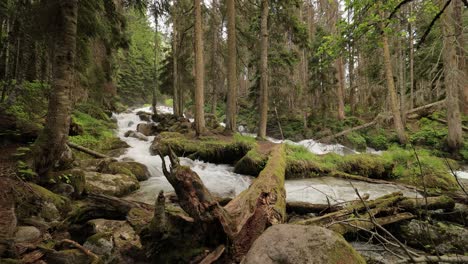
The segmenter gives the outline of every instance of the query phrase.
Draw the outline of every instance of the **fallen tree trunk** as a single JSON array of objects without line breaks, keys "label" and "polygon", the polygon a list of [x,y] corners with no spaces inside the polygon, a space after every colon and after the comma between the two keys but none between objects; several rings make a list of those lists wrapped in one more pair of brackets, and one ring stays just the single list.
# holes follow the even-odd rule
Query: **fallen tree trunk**
[{"label": "fallen tree trunk", "polygon": [[167,171],[163,156],[159,154],[163,160],[163,172],[177,193],[179,204],[185,212],[197,222],[210,223],[220,223],[227,237],[231,240],[231,248],[230,253],[235,260],[240,261],[243,255],[245,255],[256,238],[260,236],[266,228],[273,224],[282,223],[286,220],[286,207],[284,183],[285,179],[285,149],[283,144],[274,147],[265,168],[246,191],[244,191],[227,204],[224,208],[220,206],[216,198],[207,189],[197,174],[187,167],[180,166],[177,157],[170,151],[171,170]]},{"label": "fallen tree trunk", "polygon": [[265,229],[271,225],[285,222],[286,216],[286,195],[284,186],[286,162],[285,159],[285,148],[283,143],[274,147],[271,152],[269,159],[265,167],[247,190],[245,190],[224,207],[233,221],[235,228],[235,232],[233,235],[233,240],[234,258],[238,260],[247,252],[253,243],[261,234]]},{"label": "fallen tree trunk", "polygon": [[450,211],[454,208],[455,204],[454,200],[449,197],[445,196],[436,196],[438,197],[416,198],[407,198],[399,202],[398,206],[406,211],[415,212],[422,209],[423,210],[427,209],[432,210],[442,209]]},{"label": "fallen tree trunk", "polygon": [[315,213],[317,214],[333,212],[337,211],[341,209],[340,206],[335,205],[321,204],[315,204],[304,202],[287,202],[286,207],[288,213],[292,213],[293,212],[297,214],[303,214]]},{"label": "fallen tree trunk", "polygon": [[[448,121],[444,120],[444,119],[429,117],[429,119],[445,124],[448,124]],[[463,131],[468,131],[468,127],[465,126],[461,126]]]},{"label": "fallen tree trunk", "polygon": [[75,144],[71,142],[67,142],[67,145],[72,148],[82,152],[90,155],[96,158],[110,158],[109,156],[102,154],[92,150],[79,145]]},{"label": "fallen tree trunk", "polygon": [[[381,119],[385,119],[389,120],[393,119],[393,116],[386,114],[380,114],[371,121],[371,122],[358,126],[348,129],[332,135],[324,137],[318,140],[320,142],[324,142],[326,143],[338,137],[340,137],[355,131],[370,127],[376,125]],[[408,115],[428,110],[444,103],[445,101],[446,100],[442,100],[436,102],[419,107],[410,110],[405,113],[408,117]]]},{"label": "fallen tree trunk", "polygon": [[[375,224],[367,218],[361,219],[357,218],[353,219],[352,218],[346,220],[332,223],[325,227],[343,235],[349,233],[353,233],[364,230],[371,230],[375,228]],[[415,215],[410,213],[406,212],[404,213],[400,213],[383,217],[375,218],[375,223],[381,226],[383,226],[398,222],[415,218]]]}]

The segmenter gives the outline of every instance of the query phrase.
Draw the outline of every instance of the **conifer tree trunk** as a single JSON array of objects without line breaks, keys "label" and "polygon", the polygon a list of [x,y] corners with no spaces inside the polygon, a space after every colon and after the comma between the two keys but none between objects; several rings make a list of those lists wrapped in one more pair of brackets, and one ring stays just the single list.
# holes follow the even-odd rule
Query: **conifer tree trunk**
[{"label": "conifer tree trunk", "polygon": [[268,0],[262,0],[261,13],[261,27],[260,60],[260,106],[259,108],[260,112],[260,116],[258,134],[258,138],[265,138],[266,136],[267,119],[268,109],[268,22],[269,8],[269,4]]},{"label": "conifer tree trunk", "polygon": [[405,144],[407,142],[407,138],[402,120],[402,117],[398,98],[394,81],[393,76],[393,71],[391,62],[390,53],[387,34],[382,27],[382,37],[384,58],[384,62],[385,72],[387,83],[388,93],[390,97],[390,105],[392,110],[393,116],[394,126],[398,137],[401,144]]},{"label": "conifer tree trunk", "polygon": [[460,98],[462,112],[466,115],[468,115],[468,69],[467,65],[468,59],[466,55],[465,48],[464,32],[463,21],[463,15],[464,9],[462,1],[454,1],[454,14],[453,16],[455,20],[455,32],[457,43],[457,54],[459,59],[458,61],[460,77]]},{"label": "conifer tree trunk", "polygon": [[194,0],[195,24],[195,101],[195,128],[197,136],[202,135],[205,129],[204,108],[204,69],[203,46],[203,32],[201,10],[201,0]]},{"label": "conifer tree trunk", "polygon": [[[409,108],[412,109],[414,108],[414,45],[413,41],[414,42],[412,22],[408,23],[409,43],[409,56],[410,76],[410,104]],[[413,12],[413,3],[410,3],[410,10],[409,15],[411,16]]]},{"label": "conifer tree trunk", "polygon": [[218,98],[218,86],[220,81],[219,78],[219,65],[217,61],[218,59],[217,55],[219,43],[219,32],[220,24],[218,12],[219,12],[218,2],[217,0],[213,0],[212,5],[212,15],[213,13],[212,22],[212,32],[213,30],[212,38],[211,61],[211,78],[212,95],[211,114],[216,115],[217,104]]},{"label": "conifer tree trunk", "polygon": [[453,1],[447,8],[442,17],[443,45],[443,54],[444,74],[446,93],[447,116],[448,126],[448,145],[453,150],[457,150],[461,147],[463,143],[460,112],[459,103],[459,94],[461,82],[460,74],[458,72],[458,67],[456,49],[455,25],[452,21],[454,13]]},{"label": "conifer tree trunk", "polygon": [[342,57],[339,57],[335,62],[336,73],[337,83],[337,90],[338,110],[338,120],[343,120],[345,119],[345,115],[344,94],[344,75],[343,62]]},{"label": "conifer tree trunk", "polygon": [[180,103],[179,84],[178,62],[178,48],[177,50],[178,42],[177,20],[176,15],[175,13],[173,16],[173,41],[172,45],[173,61],[173,111],[174,115],[179,117],[182,116],[181,111],[182,113],[182,109],[180,109]]},{"label": "conifer tree trunk", "polygon": [[237,62],[236,39],[236,34],[235,21],[236,17],[235,2],[234,0],[227,0],[227,19],[228,43],[227,74],[228,92],[227,96],[226,125],[226,131],[230,132],[234,132],[236,129],[237,105],[237,71],[236,66]]},{"label": "conifer tree trunk", "polygon": [[59,1],[60,15],[61,23],[57,24],[59,31],[58,42],[56,48],[54,77],[52,86],[54,91],[50,94],[46,122],[43,130],[37,139],[33,148],[32,165],[33,169],[40,175],[44,174],[52,168],[55,162],[59,159],[65,148],[69,130],[71,107],[71,100],[70,95],[74,86],[74,69],[76,46],[78,0],[68,0],[64,1]]},{"label": "conifer tree trunk", "polygon": [[157,92],[159,83],[158,78],[158,58],[159,54],[158,31],[158,18],[155,11],[154,18],[155,27],[154,46],[154,56],[155,54],[154,61],[154,86],[152,92],[152,107],[153,113],[156,117],[157,113],[157,107],[156,109],[157,103]]}]

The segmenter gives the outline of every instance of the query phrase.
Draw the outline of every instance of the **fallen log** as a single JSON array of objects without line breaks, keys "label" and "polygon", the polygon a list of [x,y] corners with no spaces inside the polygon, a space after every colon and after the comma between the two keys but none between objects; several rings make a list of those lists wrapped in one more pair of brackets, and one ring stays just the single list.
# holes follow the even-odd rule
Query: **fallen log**
[{"label": "fallen log", "polygon": [[75,144],[71,142],[67,142],[67,145],[72,148],[82,152],[90,155],[96,158],[102,158],[107,159],[105,158],[110,158],[109,156],[102,154],[85,147]]},{"label": "fallen log", "polygon": [[225,247],[224,245],[220,245],[212,252],[205,257],[199,264],[211,264],[217,261],[225,251]]},{"label": "fallen log", "polygon": [[162,154],[159,154],[163,160],[163,173],[174,188],[178,197],[179,204],[185,212],[197,222],[209,224],[221,224],[223,230],[231,242],[231,248],[229,252],[234,260],[240,261],[250,248],[255,239],[261,235],[265,229],[271,225],[284,222],[286,218],[286,207],[284,183],[286,162],[284,144],[275,146],[265,167],[249,188],[230,201],[225,207],[221,207],[216,198],[207,189],[197,174],[188,167],[180,165],[177,157],[169,149],[169,156],[171,163],[170,171],[168,171]]},{"label": "fallen log", "polygon": [[241,256],[245,255],[253,243],[262,233],[266,228],[274,224],[284,223],[286,219],[286,195],[284,186],[286,162],[285,159],[285,147],[283,143],[274,147],[270,153],[269,159],[265,167],[247,190],[243,191],[224,207],[230,216],[234,225],[233,243],[234,259],[240,260]]},{"label": "fallen log", "polygon": [[[444,120],[444,119],[429,117],[429,119],[445,124],[448,124],[448,121]],[[468,131],[468,127],[464,126],[461,126],[462,130],[464,131]]]},{"label": "fallen log", "polygon": [[341,209],[341,207],[337,205],[319,204],[315,204],[304,202],[298,202],[292,201],[294,202],[287,202],[286,207],[287,212],[290,213],[303,214],[301,215],[312,213],[320,214],[325,213],[333,212],[337,211]]},{"label": "fallen log", "polygon": [[431,210],[443,209],[449,211],[450,211],[454,208],[455,204],[454,200],[447,196],[436,196],[438,197],[416,198],[407,198],[399,202],[397,206],[407,211],[414,212],[421,210],[426,210],[424,209]]},{"label": "fallen log", "polygon": [[[393,116],[385,113],[377,115],[372,121],[365,124],[348,129],[332,135],[324,137],[318,140],[319,142],[323,142],[325,143],[329,142],[338,137],[340,137],[355,131],[370,127],[375,125],[380,122],[379,121],[384,119],[387,120],[392,120]],[[441,100],[436,102],[419,107],[410,110],[406,112],[407,116],[418,112],[425,111],[441,104],[445,102],[445,100]]]},{"label": "fallen log", "polygon": [[468,256],[457,255],[455,256],[423,256],[415,258],[411,260],[406,259],[398,262],[399,263],[440,263],[438,262],[447,263],[468,263]]},{"label": "fallen log", "polygon": [[[352,218],[342,221],[334,222],[326,226],[328,228],[342,235],[349,233],[354,233],[363,230],[371,230],[375,228],[375,224],[367,218]],[[375,223],[381,226],[383,226],[398,222],[415,218],[416,216],[410,213],[406,212],[404,213],[400,213],[383,217],[375,218]]]}]

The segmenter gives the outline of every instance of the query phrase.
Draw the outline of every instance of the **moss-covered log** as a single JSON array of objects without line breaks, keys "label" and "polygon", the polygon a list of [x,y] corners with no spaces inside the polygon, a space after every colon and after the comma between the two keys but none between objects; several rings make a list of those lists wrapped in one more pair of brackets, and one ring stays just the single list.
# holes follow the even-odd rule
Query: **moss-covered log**
[{"label": "moss-covered log", "polygon": [[159,151],[164,155],[169,155],[169,147],[178,157],[187,157],[193,159],[198,159],[207,162],[227,164],[232,164],[236,162],[246,155],[247,152],[255,146],[255,139],[241,136],[234,136],[234,138],[212,137],[202,137],[196,138],[190,135],[183,135],[179,133],[171,132],[163,132],[155,138],[150,150],[153,155],[157,155]]},{"label": "moss-covered log", "polygon": [[283,223],[286,218],[286,196],[284,187],[286,163],[285,156],[285,146],[282,144],[274,147],[265,168],[259,175],[249,188],[240,194],[224,207],[229,214],[235,227],[235,232],[233,235],[233,240],[234,258],[239,257],[247,253],[248,250],[257,237],[269,226],[273,224]]},{"label": "moss-covered log", "polygon": [[455,201],[451,198],[446,196],[436,196],[438,197],[416,198],[408,198],[401,201],[398,204],[399,207],[407,211],[416,212],[420,210],[425,210],[427,207],[427,210],[432,210],[443,209],[447,211],[452,211],[455,205]]}]

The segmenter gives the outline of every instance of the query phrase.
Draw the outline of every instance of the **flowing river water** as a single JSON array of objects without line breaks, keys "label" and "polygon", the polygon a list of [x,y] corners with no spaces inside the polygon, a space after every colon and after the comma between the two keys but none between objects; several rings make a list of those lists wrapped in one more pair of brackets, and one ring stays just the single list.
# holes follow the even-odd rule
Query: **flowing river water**
[{"label": "flowing river water", "polygon": [[[358,189],[361,194],[367,193],[373,199],[393,192],[400,191],[406,196],[415,198],[418,194],[414,190],[391,184],[375,184],[357,181],[350,181],[342,179],[329,177],[320,177],[311,179],[287,180],[285,184],[287,201],[300,201],[321,204],[329,202],[333,204],[357,199],[353,186]],[[118,123],[117,135],[130,146],[125,154],[118,158],[122,160],[131,159],[146,165],[151,175],[149,179],[140,183],[140,189],[126,198],[152,204],[160,190],[167,192],[174,191],[162,172],[162,163],[160,157],[151,155],[149,149],[154,137],[148,137],[149,141],[144,141],[131,137],[125,137],[124,133],[130,130],[136,131],[136,125],[142,122],[136,113],[140,111],[150,112],[149,106],[114,115]],[[232,165],[214,164],[186,158],[181,158],[181,164],[189,166],[197,173],[210,191],[222,197],[233,197],[248,188],[254,178],[234,173]],[[334,145],[320,144],[311,139],[298,142],[287,141],[286,143],[304,145],[311,153],[322,154],[333,152],[344,155],[358,152],[338,144]],[[172,113],[172,108],[161,106],[157,110],[162,113]],[[459,172],[458,176],[468,178],[468,172]],[[274,139],[269,139],[274,142],[282,142]],[[379,153],[369,149],[370,152]]]}]

